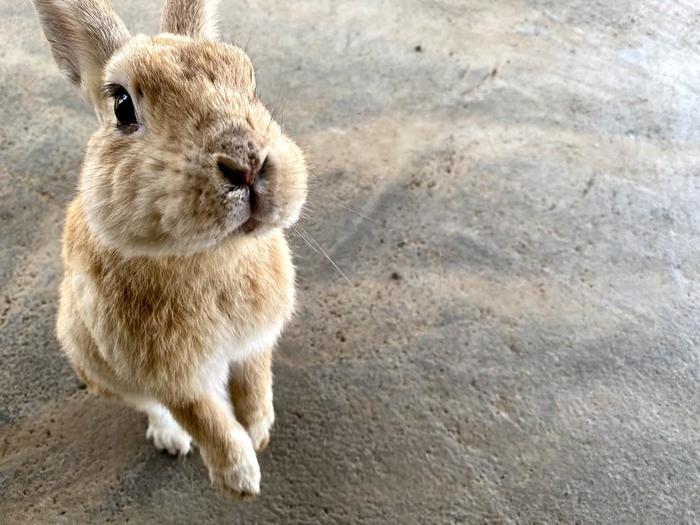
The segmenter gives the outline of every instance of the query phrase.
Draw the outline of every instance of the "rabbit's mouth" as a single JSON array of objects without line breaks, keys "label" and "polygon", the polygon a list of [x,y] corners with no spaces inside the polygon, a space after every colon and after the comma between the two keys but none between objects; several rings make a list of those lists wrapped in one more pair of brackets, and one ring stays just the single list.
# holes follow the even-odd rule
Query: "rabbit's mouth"
[{"label": "rabbit's mouth", "polygon": [[245,189],[245,200],[247,201],[248,217],[236,230],[245,234],[259,233],[262,231],[274,226],[276,215],[273,208],[273,200],[270,198],[268,185],[265,180],[258,180]]},{"label": "rabbit's mouth", "polygon": [[260,225],[260,221],[254,217],[259,207],[259,196],[254,186],[251,186],[248,193],[249,197],[250,216],[247,221],[242,224],[240,228],[244,233],[248,234],[253,232]]},{"label": "rabbit's mouth", "polygon": [[246,222],[242,224],[240,228],[243,232],[247,234],[251,233],[257,229],[260,225],[260,221],[252,217],[250,217]]},{"label": "rabbit's mouth", "polygon": [[[260,196],[253,185],[247,187],[231,189],[227,190],[227,196],[235,196],[237,199],[237,203],[231,211],[233,216],[239,216],[242,221],[233,231],[248,234],[259,228],[262,223],[260,200]],[[242,217],[240,216],[243,209],[245,211]]]},{"label": "rabbit's mouth", "polygon": [[289,156],[294,154],[294,150],[290,153],[281,147],[269,147],[247,157],[254,159],[250,165],[226,154],[217,154],[215,177],[226,195],[227,207],[227,223],[234,228],[232,232],[244,235],[260,235],[275,229],[284,229],[295,223],[298,219],[305,200],[306,188],[306,167],[301,163],[301,169],[294,168],[295,164],[289,160]]}]

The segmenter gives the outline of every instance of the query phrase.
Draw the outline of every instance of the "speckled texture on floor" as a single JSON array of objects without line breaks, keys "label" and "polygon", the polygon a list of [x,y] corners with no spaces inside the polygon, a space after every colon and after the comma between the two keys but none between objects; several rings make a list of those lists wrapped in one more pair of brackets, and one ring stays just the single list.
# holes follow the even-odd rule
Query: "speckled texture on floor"
[{"label": "speckled texture on floor", "polygon": [[[28,1],[0,0],[0,523],[401,523],[609,523],[688,524],[700,522],[700,365],[698,321],[700,289],[700,5],[666,0],[361,0],[223,0],[222,24],[228,39],[246,45],[257,66],[263,99],[282,110],[282,121],[310,154],[317,174],[304,227],[351,279],[348,285],[324,258],[292,235],[300,277],[300,312],[281,340],[275,366],[277,419],[270,448],[262,454],[263,496],[250,503],[229,502],[211,488],[198,452],[182,463],[158,453],[146,440],[144,417],[81,391],[53,336],[63,209],[73,191],[84,143],[96,125],[93,115],[57,72]],[[156,31],[160,1],[132,0],[114,3],[133,31]]]}]

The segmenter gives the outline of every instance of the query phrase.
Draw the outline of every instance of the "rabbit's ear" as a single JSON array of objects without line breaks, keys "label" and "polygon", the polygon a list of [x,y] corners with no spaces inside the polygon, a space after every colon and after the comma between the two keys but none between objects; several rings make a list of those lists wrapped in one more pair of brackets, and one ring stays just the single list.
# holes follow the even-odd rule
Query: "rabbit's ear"
[{"label": "rabbit's ear", "polygon": [[217,10],[218,0],[166,0],[161,19],[161,31],[187,36],[197,39],[218,39],[217,18]]},{"label": "rabbit's ear", "polygon": [[34,4],[54,58],[58,65],[73,83],[82,87],[93,104],[98,100],[104,67],[110,58],[130,37],[129,32],[106,0],[34,0]]}]

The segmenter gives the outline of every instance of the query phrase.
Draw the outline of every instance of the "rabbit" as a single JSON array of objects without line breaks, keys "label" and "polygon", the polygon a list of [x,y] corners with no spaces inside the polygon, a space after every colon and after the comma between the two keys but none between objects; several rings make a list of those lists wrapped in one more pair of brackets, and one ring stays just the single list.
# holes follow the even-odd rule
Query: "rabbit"
[{"label": "rabbit", "polygon": [[76,194],[66,212],[62,249],[63,269],[56,328],[57,337],[76,374],[94,394],[118,400],[148,415],[147,438],[172,455],[187,455],[196,442],[213,484],[236,498],[259,495],[261,475],[256,453],[267,445],[274,420],[271,365],[273,348],[295,308],[295,273],[284,231],[298,220],[306,199],[308,171],[303,152],[283,131],[257,96],[253,63],[242,49],[218,40],[214,0],[165,0],[158,36],[131,35],[106,0],[34,0],[34,5],[55,61],[71,82],[81,90],[99,118],[99,129],[89,138]]}]

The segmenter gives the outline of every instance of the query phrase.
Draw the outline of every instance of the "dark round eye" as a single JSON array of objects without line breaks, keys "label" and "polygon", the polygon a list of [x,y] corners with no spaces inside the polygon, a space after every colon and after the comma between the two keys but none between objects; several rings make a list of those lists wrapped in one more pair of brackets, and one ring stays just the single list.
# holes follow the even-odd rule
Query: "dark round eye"
[{"label": "dark round eye", "polygon": [[119,126],[125,126],[123,127],[138,125],[132,98],[124,88],[119,88],[114,97],[114,112]]}]

